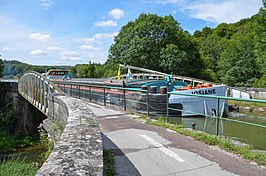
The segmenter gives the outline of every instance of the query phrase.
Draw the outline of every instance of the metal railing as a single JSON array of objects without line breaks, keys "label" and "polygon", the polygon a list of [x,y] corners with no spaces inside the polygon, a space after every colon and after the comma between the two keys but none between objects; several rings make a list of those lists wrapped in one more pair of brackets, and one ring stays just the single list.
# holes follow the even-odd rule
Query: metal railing
[{"label": "metal railing", "polygon": [[[155,110],[160,110],[160,114],[165,113],[168,121],[170,117],[169,111],[185,111],[181,109],[176,109],[169,106],[169,101],[168,97],[173,94],[185,96],[189,96],[206,98],[215,99],[217,102],[217,111],[218,113],[222,105],[220,104],[221,100],[232,100],[253,102],[262,103],[266,103],[266,100],[250,99],[238,98],[218,96],[202,95],[192,94],[185,94],[181,92],[168,92],[165,96],[164,106],[160,105],[161,108],[157,109],[153,107],[151,103],[152,101],[151,95],[154,95],[145,90],[138,89],[134,88],[128,88],[109,86],[102,86],[87,84],[79,84],[70,82],[54,81],[54,83],[66,93],[77,98],[85,98],[92,102],[99,103],[101,102],[103,106],[112,105],[118,106],[125,110],[130,109],[130,110],[149,114]],[[249,125],[264,128],[266,128],[266,126],[264,125],[249,122],[228,118],[223,117],[216,113],[216,117],[210,116],[216,119],[216,130],[215,134],[218,135],[220,130],[219,124],[221,120],[229,121]],[[140,99],[135,99],[131,95],[133,91],[140,94],[146,98],[139,100]],[[140,107],[146,107],[144,108],[140,108],[132,109],[132,106],[128,106],[132,102],[136,104]],[[206,116],[206,114],[197,114],[196,115]],[[114,103],[115,100],[121,103]],[[155,102],[158,104],[159,102]]]},{"label": "metal railing", "polygon": [[78,98],[83,98],[89,100],[90,102],[99,103],[105,106],[110,105],[112,105],[120,107],[124,110],[130,109],[131,111],[135,111],[150,114],[150,110],[151,110],[149,96],[151,95],[147,90],[143,90],[136,88],[127,88],[112,86],[104,86],[94,85],[82,83],[55,81],[53,81],[62,91],[71,96]]},{"label": "metal railing", "polygon": [[[202,95],[194,94],[185,94],[181,92],[169,92],[166,94],[171,95],[177,95],[197,97],[215,99],[217,102],[217,112],[219,112],[220,104],[220,100],[232,100],[249,102],[262,103],[266,103],[266,100],[252,99],[238,98],[219,96]],[[219,135],[219,122],[222,120],[228,121],[235,122],[248,125],[264,128],[266,128],[266,126],[265,125],[257,124],[249,122],[242,121],[228,118],[225,118],[219,115],[219,113],[216,113],[216,116],[211,116],[211,117],[216,119],[216,135]],[[172,108],[169,107],[168,96],[167,97],[167,111],[166,115],[167,117],[167,121],[169,121],[169,110],[178,111],[183,111],[183,110]],[[204,115],[205,117],[205,114],[201,114],[199,115]]]},{"label": "metal railing", "polygon": [[48,115],[48,94],[51,93],[57,93],[64,94],[62,91],[49,80],[44,77],[40,74],[36,72],[31,72],[24,74],[20,79],[18,85],[18,90],[19,94],[23,96],[26,99],[33,105],[46,115]]}]

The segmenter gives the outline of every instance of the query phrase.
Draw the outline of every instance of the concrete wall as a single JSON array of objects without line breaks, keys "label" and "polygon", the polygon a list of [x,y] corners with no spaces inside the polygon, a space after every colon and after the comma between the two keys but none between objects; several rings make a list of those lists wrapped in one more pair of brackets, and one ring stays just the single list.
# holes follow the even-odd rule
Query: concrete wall
[{"label": "concrete wall", "polygon": [[241,90],[245,91],[250,94],[252,98],[257,99],[266,99],[266,88],[256,88],[242,87],[238,87],[239,90]]},{"label": "concrete wall", "polygon": [[43,126],[52,138],[58,141],[49,157],[40,169],[37,174],[45,176],[48,175],[103,175],[102,141],[99,127],[94,115],[84,101],[74,98],[57,94],[49,95],[49,117],[44,121]]},{"label": "concrete wall", "polygon": [[258,99],[266,99],[266,89],[264,88],[246,88],[246,91],[253,97],[251,98]]}]

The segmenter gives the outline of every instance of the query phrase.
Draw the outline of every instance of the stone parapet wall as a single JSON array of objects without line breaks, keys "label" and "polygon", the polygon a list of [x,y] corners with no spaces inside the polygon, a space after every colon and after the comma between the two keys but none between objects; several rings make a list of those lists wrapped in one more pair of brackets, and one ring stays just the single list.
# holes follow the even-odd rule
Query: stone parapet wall
[{"label": "stone parapet wall", "polygon": [[[75,175],[103,175],[102,141],[99,127],[94,115],[84,101],[67,96],[63,96],[58,94],[49,95],[49,117],[45,120],[43,125],[49,134],[49,135],[58,140],[52,152],[42,167],[38,171],[37,175]],[[61,136],[59,133],[63,129]]]}]

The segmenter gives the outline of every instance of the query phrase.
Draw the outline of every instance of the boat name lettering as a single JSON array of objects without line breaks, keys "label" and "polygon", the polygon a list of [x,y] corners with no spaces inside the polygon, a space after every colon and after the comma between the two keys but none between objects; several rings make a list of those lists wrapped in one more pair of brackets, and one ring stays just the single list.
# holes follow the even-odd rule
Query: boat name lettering
[{"label": "boat name lettering", "polygon": [[192,91],[192,94],[198,94],[205,95],[216,94],[216,90],[214,89],[210,89],[212,90],[202,90],[196,91]]}]

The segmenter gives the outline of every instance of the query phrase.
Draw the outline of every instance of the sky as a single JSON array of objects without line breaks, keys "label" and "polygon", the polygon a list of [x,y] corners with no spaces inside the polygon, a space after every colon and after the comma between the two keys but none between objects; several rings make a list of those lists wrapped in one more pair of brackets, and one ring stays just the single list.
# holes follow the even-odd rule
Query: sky
[{"label": "sky", "polygon": [[134,21],[142,13],[147,13],[156,14],[161,16],[172,15],[175,20],[179,22],[182,28],[192,34],[196,30],[200,30],[207,26],[213,28],[222,22],[233,23],[238,21],[244,18],[248,18],[257,13],[262,5],[262,0],[0,0],[0,58],[8,60],[17,60],[26,63],[36,65],[70,65],[94,63],[105,63],[108,57],[108,52],[110,47],[113,42],[114,36],[118,34],[122,26],[126,25],[130,21]]}]

